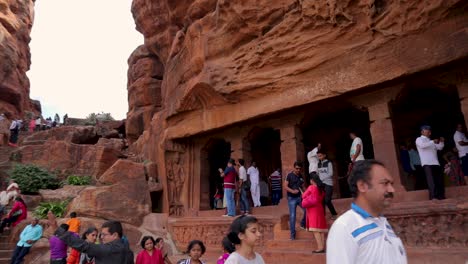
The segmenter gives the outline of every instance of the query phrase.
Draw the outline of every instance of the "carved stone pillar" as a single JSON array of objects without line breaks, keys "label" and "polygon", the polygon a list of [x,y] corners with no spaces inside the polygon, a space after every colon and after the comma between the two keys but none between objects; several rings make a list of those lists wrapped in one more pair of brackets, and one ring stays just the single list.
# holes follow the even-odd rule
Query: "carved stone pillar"
[{"label": "carved stone pillar", "polygon": [[394,187],[399,191],[405,191],[401,181],[401,176],[398,158],[398,150],[395,142],[393,130],[393,124],[391,118],[389,106],[389,102],[395,99],[397,95],[401,92],[404,84],[398,84],[400,85],[386,87],[351,99],[354,104],[360,107],[364,107],[368,109],[370,125],[370,130],[373,146],[375,159],[383,162],[394,178]]},{"label": "carved stone pillar", "polygon": [[457,87],[460,100],[460,103],[461,111],[463,114],[465,120],[465,124],[467,128],[468,126],[468,79],[465,79],[465,80],[458,84]]},{"label": "carved stone pillar", "polygon": [[[283,179],[293,170],[294,166],[294,162],[298,160],[300,161],[304,161],[304,146],[302,140],[302,132],[295,124],[291,124],[291,125],[280,128],[281,144],[280,148],[281,154],[282,173]],[[286,191],[283,187],[283,197],[286,197]],[[305,166],[304,168],[303,174],[305,171]]]},{"label": "carved stone pillar", "polygon": [[393,128],[392,119],[391,121],[388,102],[378,102],[377,104],[368,106],[369,117],[371,122],[370,129],[374,151],[375,160],[376,159],[383,162],[394,178],[394,187],[400,190],[404,190],[401,180],[400,168],[398,160],[397,149],[394,138]]}]

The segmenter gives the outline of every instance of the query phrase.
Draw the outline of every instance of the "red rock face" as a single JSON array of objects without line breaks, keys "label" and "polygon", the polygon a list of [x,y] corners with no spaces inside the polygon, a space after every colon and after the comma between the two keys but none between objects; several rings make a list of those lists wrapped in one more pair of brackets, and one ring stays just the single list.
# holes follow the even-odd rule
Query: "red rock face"
[{"label": "red rock face", "polygon": [[10,117],[23,117],[24,111],[31,111],[36,113],[41,111],[40,102],[29,100],[29,91],[30,85],[29,80],[26,75],[26,71],[28,71],[31,63],[29,46],[30,38],[30,33],[32,26],[34,14],[34,0],[23,1],[7,0],[0,0],[0,112],[5,113]]},{"label": "red rock face", "polygon": [[[450,62],[464,57],[468,53],[466,29],[466,2],[458,0],[440,1],[383,1],[379,0],[343,1],[284,0],[234,1],[199,0],[195,1],[133,0],[132,11],[139,31],[144,34],[147,51],[160,60],[164,66],[164,72],[161,94],[164,116],[174,118],[173,123],[169,123],[168,137],[179,138],[222,127],[234,122],[240,122],[257,116],[308,103],[393,79]],[[229,120],[224,116],[227,112],[231,114]],[[139,128],[148,126],[139,124]]]}]

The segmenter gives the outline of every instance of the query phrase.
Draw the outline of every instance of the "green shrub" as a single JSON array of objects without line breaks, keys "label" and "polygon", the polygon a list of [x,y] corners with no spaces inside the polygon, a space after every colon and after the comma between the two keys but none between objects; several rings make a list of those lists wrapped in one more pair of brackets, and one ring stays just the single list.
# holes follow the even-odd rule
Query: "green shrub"
[{"label": "green shrub", "polygon": [[59,181],[56,176],[56,175],[51,173],[46,170],[39,167],[35,165],[29,164],[16,164],[13,168],[9,173],[11,179],[14,179],[19,186],[22,192],[26,194],[33,194],[38,193],[39,189],[57,189],[60,185]]},{"label": "green shrub", "polygon": [[42,219],[48,218],[47,217],[47,215],[48,211],[52,211],[55,216],[58,217],[64,217],[66,210],[69,201],[67,200],[63,201],[57,202],[43,202],[39,204],[39,205],[34,212],[34,215]]},{"label": "green shrub", "polygon": [[92,179],[91,176],[82,176],[72,175],[67,178],[66,183],[69,185],[90,185]]}]

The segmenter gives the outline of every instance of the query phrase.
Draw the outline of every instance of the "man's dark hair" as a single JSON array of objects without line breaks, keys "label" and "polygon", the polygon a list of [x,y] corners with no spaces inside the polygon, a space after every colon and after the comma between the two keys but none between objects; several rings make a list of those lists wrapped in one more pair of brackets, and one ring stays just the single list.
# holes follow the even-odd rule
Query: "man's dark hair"
[{"label": "man's dark hair", "polygon": [[294,163],[294,167],[298,167],[302,168],[303,167],[303,163],[300,161],[295,161]]},{"label": "man's dark hair", "polygon": [[245,159],[238,159],[239,164],[242,166],[244,166],[245,161],[243,160]]},{"label": "man's dark hair", "polygon": [[69,225],[67,224],[61,224],[59,227],[66,231],[68,231],[69,227]]},{"label": "man's dark hair", "polygon": [[164,239],[162,237],[158,237],[157,239],[156,237],[155,244],[155,245]]},{"label": "man's dark hair", "polygon": [[70,215],[71,218],[76,218],[77,217],[77,213],[75,212],[71,212]]},{"label": "man's dark hair", "polygon": [[110,234],[117,233],[118,233],[119,238],[122,238],[123,234],[123,230],[122,225],[119,221],[115,221],[111,220],[112,221],[108,221],[104,223],[103,222],[102,228],[108,228]]},{"label": "man's dark hair", "polygon": [[371,159],[367,160],[363,160],[354,162],[353,168],[348,179],[348,182],[350,190],[352,197],[356,198],[357,197],[359,192],[358,189],[357,185],[358,181],[362,181],[370,185],[371,178],[370,173],[371,170],[373,166],[378,165],[384,167],[383,163],[379,161]]}]

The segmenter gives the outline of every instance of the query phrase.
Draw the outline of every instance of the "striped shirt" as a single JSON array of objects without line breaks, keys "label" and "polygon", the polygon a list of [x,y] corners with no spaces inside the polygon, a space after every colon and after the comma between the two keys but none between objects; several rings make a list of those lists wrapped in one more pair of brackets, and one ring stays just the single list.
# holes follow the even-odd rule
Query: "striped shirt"
[{"label": "striped shirt", "polygon": [[337,219],[331,227],[327,241],[327,264],[373,264],[377,263],[382,264],[407,264],[407,259],[406,252],[400,239],[395,233],[385,217],[373,217],[360,207],[353,203],[351,209]]},{"label": "striped shirt", "polygon": [[271,185],[272,192],[273,191],[277,191],[282,189],[281,184],[281,179],[282,181],[281,175],[277,170],[270,175]]}]

